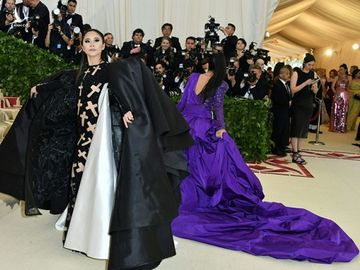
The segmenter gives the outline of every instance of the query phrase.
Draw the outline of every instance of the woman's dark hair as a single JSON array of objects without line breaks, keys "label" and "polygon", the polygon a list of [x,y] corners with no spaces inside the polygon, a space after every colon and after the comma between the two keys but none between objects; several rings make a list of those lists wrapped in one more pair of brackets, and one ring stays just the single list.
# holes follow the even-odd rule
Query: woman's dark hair
[{"label": "woman's dark hair", "polygon": [[335,78],[338,74],[337,70],[335,69],[331,69],[329,73],[329,75],[332,73],[334,73]]},{"label": "woman's dark hair", "polygon": [[200,93],[204,101],[209,98],[214,96],[218,87],[219,87],[226,76],[226,61],[224,55],[221,53],[217,54],[215,54],[211,56],[209,63],[209,71],[213,71],[213,75],[210,79],[205,86],[204,90]]},{"label": "woman's dark hair", "polygon": [[352,73],[352,78],[354,79],[356,76],[358,72],[359,74],[360,70],[360,69],[356,68],[358,69],[355,69]]},{"label": "woman's dark hair", "polygon": [[344,68],[346,75],[350,75],[348,73],[348,68],[346,64],[344,63],[342,64],[338,67],[343,68]]},{"label": "woman's dark hair", "polygon": [[309,62],[315,61],[315,57],[311,54],[310,53],[306,53],[306,55],[305,55],[303,63],[305,64]]},{"label": "woman's dark hair", "polygon": [[247,45],[247,41],[246,43],[245,39],[241,38],[238,38],[237,42],[240,41],[245,45],[246,48]]},{"label": "woman's dark hair", "polygon": [[273,76],[274,80],[278,78],[280,73],[281,67],[282,69],[285,65],[284,62],[280,62],[276,63],[275,67],[274,65]]},{"label": "woman's dark hair", "polygon": [[[88,63],[87,56],[83,50],[81,53],[81,59],[79,69],[76,80],[77,85],[80,81],[80,78],[83,73],[88,66]],[[91,29],[84,33],[83,37],[82,42],[84,42],[85,37],[87,33],[92,32],[94,32],[98,34],[101,38],[103,43],[105,43],[104,36],[99,30],[95,29]],[[102,51],[101,58],[105,63],[106,61],[106,55],[105,51]]]}]

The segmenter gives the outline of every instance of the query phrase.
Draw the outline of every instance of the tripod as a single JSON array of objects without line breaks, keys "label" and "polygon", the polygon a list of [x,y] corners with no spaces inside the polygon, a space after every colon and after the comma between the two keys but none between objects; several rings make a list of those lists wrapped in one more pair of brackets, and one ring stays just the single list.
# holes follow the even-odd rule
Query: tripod
[{"label": "tripod", "polygon": [[322,103],[323,103],[322,99],[316,98],[315,99],[319,104],[318,120],[317,124],[317,128],[315,141],[309,141],[310,144],[317,145],[325,145],[325,143],[320,141],[319,140],[320,125],[321,119],[322,107]]}]

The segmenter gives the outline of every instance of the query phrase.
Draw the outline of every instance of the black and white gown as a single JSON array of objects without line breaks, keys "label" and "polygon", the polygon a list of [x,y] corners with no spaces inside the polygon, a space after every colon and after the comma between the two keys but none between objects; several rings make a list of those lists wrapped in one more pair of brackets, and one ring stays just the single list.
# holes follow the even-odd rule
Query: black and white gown
[{"label": "black and white gown", "polygon": [[65,231],[64,246],[72,250],[76,250],[87,254],[87,256],[99,259],[108,259],[109,245],[110,241],[109,228],[111,213],[113,205],[117,173],[112,148],[111,119],[107,84],[107,65],[106,63],[94,66],[89,66],[82,76],[84,76],[78,88],[79,97],[77,102],[78,138],[71,169],[69,203],[67,208],[62,215],[56,225],[56,227]]}]

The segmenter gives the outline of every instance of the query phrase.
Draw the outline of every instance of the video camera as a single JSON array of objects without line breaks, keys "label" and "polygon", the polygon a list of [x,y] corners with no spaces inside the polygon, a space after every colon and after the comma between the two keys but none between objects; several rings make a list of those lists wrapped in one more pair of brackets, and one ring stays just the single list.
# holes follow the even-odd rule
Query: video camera
[{"label": "video camera", "polygon": [[264,60],[266,66],[266,64],[270,61],[271,57],[268,55],[269,51],[261,48],[256,48],[256,42],[251,42],[250,46],[249,44],[249,49],[244,52],[244,55],[246,59],[258,59],[260,58]]},{"label": "video camera", "polygon": [[208,23],[206,23],[204,27],[205,31],[205,41],[207,45],[210,41],[211,47],[214,43],[219,42],[219,37],[217,33],[218,29],[219,31],[220,24],[215,22],[215,18],[213,18],[210,14]]}]

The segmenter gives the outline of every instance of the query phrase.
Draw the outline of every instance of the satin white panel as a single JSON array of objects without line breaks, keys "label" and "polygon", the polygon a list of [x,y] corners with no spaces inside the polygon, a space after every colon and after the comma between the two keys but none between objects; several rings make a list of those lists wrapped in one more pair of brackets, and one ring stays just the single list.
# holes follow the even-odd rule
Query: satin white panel
[{"label": "satin white panel", "polygon": [[77,198],[74,210],[64,246],[70,249],[80,251],[85,253],[90,257],[98,259],[108,259],[110,237],[108,233],[111,215],[113,207],[115,187],[117,174],[113,154],[110,110],[107,85],[105,85],[99,98],[99,104],[100,112],[95,131],[88,155]]}]

